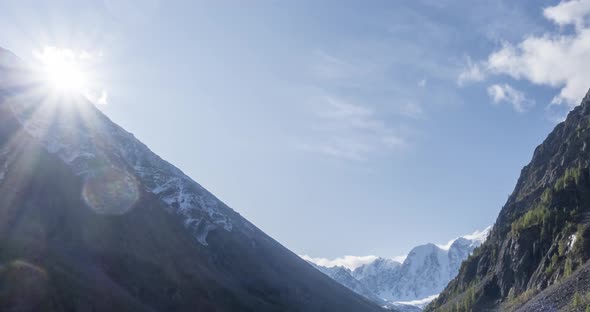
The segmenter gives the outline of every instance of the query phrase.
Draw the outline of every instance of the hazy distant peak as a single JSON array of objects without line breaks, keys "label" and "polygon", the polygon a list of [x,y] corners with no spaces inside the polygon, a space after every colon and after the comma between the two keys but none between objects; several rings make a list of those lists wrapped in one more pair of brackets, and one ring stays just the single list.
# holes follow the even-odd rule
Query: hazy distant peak
[{"label": "hazy distant peak", "polygon": [[[401,303],[406,309],[413,308],[420,308],[435,298],[438,294],[456,275],[462,262],[479,246],[484,242],[491,228],[491,227],[451,240],[447,245],[442,246],[431,243],[415,246],[402,261],[384,257],[366,258],[367,262],[351,270],[335,265],[327,268],[318,263],[318,258],[312,259],[306,256],[304,258],[309,261],[321,271],[335,280],[355,291],[380,304],[385,301],[387,306],[399,308]],[[363,257],[348,256],[323,263],[334,263],[339,259],[359,259]]]}]

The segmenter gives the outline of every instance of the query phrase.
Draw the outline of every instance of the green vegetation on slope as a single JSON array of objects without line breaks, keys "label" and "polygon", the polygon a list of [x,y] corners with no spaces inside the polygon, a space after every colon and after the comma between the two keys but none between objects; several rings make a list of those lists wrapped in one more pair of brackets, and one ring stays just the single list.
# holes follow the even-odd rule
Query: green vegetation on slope
[{"label": "green vegetation on slope", "polygon": [[[590,205],[590,170],[585,167],[568,168],[551,186],[545,188],[539,197],[531,203],[531,208],[513,218],[508,235],[513,242],[512,248],[516,248],[521,245],[534,245],[538,256],[529,255],[524,261],[533,261],[536,256],[539,262],[538,266],[542,267],[536,274],[536,278],[543,287],[553,284],[570,275],[590,257],[590,230],[588,225],[581,221],[588,212]],[[458,283],[447,289],[441,298],[447,301],[442,307],[436,300],[426,311],[447,311],[452,312],[477,311],[482,298],[485,300],[486,294],[481,283],[474,275],[468,284]],[[479,248],[462,265],[458,279],[464,279],[468,276],[477,274],[476,270],[484,271],[477,267],[482,263],[487,263],[487,267],[490,271],[499,262],[498,255],[502,246],[486,243]],[[510,311],[524,304],[536,294],[539,290],[513,286],[503,301],[503,309]],[[538,265],[532,265],[531,275]],[[523,282],[526,287],[531,276]]]}]

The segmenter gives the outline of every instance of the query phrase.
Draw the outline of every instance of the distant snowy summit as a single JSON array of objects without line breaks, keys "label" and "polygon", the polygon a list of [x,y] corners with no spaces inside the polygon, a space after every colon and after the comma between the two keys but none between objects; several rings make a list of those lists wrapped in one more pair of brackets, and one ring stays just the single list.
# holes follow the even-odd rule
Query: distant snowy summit
[{"label": "distant snowy summit", "polygon": [[454,239],[443,245],[427,244],[414,247],[403,261],[378,257],[368,263],[352,268],[336,265],[331,267],[325,266],[327,262],[305,256],[303,257],[325,274],[352,290],[384,306],[391,307],[405,311],[417,311],[426,305],[438,295],[457,274],[462,262],[479,246],[485,241],[491,229],[491,226],[483,230]]}]

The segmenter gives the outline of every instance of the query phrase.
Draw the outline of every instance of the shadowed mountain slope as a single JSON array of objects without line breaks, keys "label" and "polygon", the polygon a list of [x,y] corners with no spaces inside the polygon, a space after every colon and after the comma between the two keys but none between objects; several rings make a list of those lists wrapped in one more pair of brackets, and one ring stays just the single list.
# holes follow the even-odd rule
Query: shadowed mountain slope
[{"label": "shadowed mountain slope", "polygon": [[160,158],[130,134],[115,124],[82,97],[53,95],[9,52],[0,49],[0,311],[381,311],[380,307],[333,281],[261,231],[176,168]]}]

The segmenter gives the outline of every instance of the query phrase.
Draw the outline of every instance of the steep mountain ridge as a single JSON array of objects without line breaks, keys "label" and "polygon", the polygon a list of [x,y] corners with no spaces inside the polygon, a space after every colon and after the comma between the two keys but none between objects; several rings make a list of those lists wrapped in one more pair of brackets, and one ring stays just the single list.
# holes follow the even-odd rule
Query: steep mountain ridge
[{"label": "steep mountain ridge", "polygon": [[160,158],[130,134],[115,124],[81,96],[54,97],[13,54],[0,49],[0,311],[319,311],[381,311],[380,307],[331,280],[265,234],[175,167]]},{"label": "steep mountain ridge", "polygon": [[[590,94],[586,94],[580,105],[570,112],[565,121],[559,124],[535,150],[531,162],[523,168],[514,190],[501,211],[488,239],[462,266],[458,276],[426,310],[433,311],[508,311],[520,309],[524,311],[552,311],[572,308],[569,301],[575,299],[576,290],[560,291],[565,282],[572,279],[583,279],[588,270],[575,270],[584,265],[590,257],[590,234],[588,219],[590,212],[590,150],[588,146],[590,139]],[[552,302],[550,306],[530,306],[527,302],[540,302],[536,294],[543,295],[544,288],[561,294],[560,300]],[[587,308],[587,302],[572,310]]]}]

